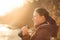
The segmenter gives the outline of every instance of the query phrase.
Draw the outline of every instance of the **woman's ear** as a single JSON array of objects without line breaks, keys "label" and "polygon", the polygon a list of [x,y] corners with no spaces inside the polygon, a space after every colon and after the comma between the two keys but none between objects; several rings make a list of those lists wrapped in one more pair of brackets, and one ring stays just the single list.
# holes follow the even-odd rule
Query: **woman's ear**
[{"label": "woman's ear", "polygon": [[45,20],[46,20],[45,16],[42,16],[42,19]]},{"label": "woman's ear", "polygon": [[45,16],[42,16],[42,18],[45,18]]}]

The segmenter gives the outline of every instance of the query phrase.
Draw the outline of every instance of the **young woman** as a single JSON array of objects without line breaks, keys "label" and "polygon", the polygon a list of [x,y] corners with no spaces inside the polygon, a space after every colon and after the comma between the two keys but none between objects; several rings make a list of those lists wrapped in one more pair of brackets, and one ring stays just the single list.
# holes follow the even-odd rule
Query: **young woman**
[{"label": "young woman", "polygon": [[33,14],[33,19],[32,17],[34,25],[34,26],[36,30],[35,31],[32,35],[29,35],[28,30],[28,28],[27,27],[23,27],[22,29],[22,33],[18,35],[23,39],[21,40],[50,40],[52,36],[53,37],[56,37],[57,30],[57,26],[55,20],[50,17],[49,14],[49,13],[46,9],[42,8],[36,8]]}]

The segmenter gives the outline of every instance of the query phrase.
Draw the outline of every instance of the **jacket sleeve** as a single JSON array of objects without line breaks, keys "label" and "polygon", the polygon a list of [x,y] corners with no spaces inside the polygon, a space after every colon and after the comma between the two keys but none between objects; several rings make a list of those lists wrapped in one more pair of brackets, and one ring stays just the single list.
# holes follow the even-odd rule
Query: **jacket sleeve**
[{"label": "jacket sleeve", "polygon": [[50,40],[51,34],[50,36],[50,32],[49,32],[45,29],[43,29],[39,30],[41,29],[37,30],[35,34],[32,36],[30,40]]},{"label": "jacket sleeve", "polygon": [[28,34],[23,36],[22,33],[23,32],[21,32],[17,35],[23,39],[21,40],[30,40],[30,35]]}]

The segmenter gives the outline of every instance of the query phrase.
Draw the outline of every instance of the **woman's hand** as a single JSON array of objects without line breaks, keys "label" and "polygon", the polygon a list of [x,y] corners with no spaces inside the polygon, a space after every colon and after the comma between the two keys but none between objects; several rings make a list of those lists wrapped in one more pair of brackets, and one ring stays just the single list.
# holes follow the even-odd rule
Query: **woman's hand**
[{"label": "woman's hand", "polygon": [[26,25],[27,26],[23,26],[21,30],[22,32],[22,34],[23,36],[29,34],[28,31],[28,26]]}]

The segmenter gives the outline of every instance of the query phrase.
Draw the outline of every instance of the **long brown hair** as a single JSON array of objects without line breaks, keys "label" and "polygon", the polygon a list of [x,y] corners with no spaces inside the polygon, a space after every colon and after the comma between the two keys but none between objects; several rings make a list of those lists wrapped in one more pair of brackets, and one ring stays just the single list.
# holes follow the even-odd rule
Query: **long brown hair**
[{"label": "long brown hair", "polygon": [[50,18],[49,13],[46,9],[42,8],[38,8],[34,10],[36,11],[36,13],[37,11],[40,16],[44,16],[46,18],[46,22],[47,21],[51,24],[52,24],[56,25],[56,21],[51,17]]}]

